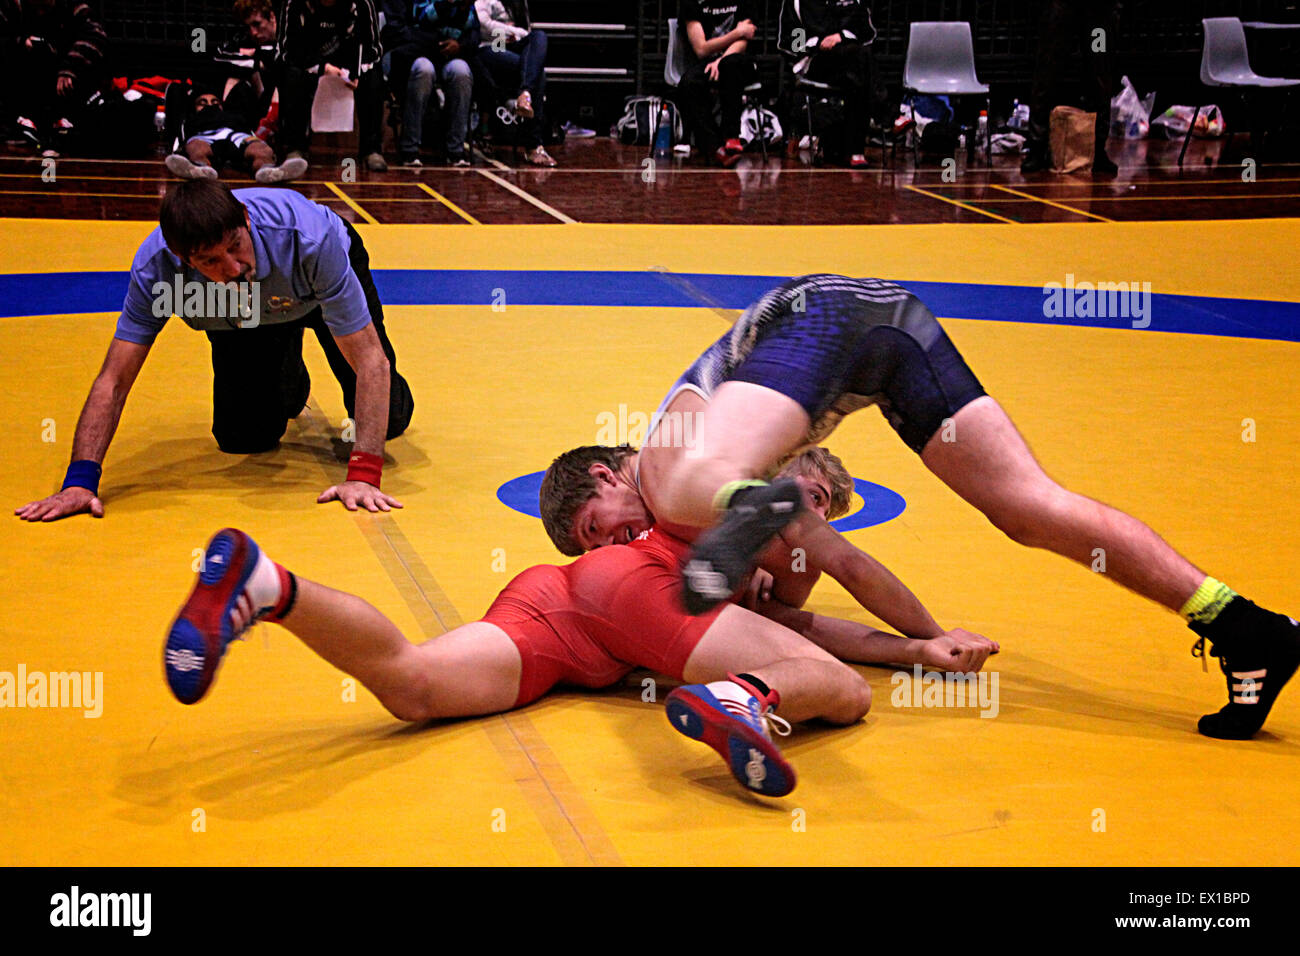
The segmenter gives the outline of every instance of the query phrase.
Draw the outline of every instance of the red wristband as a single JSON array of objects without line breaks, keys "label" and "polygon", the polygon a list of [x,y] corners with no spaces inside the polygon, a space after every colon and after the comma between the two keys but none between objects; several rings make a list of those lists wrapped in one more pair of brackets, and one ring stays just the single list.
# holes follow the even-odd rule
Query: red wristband
[{"label": "red wristband", "polygon": [[347,477],[347,481],[363,481],[376,487],[380,487],[383,463],[382,456],[363,452],[353,452],[349,460],[349,467]]}]

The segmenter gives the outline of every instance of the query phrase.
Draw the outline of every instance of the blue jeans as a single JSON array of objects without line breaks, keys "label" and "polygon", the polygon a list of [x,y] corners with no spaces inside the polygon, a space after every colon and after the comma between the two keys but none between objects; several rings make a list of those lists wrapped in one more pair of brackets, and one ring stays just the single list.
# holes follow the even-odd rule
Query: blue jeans
[{"label": "blue jeans", "polygon": [[449,120],[445,151],[451,156],[463,155],[468,126],[469,110],[473,87],[473,78],[470,66],[464,59],[455,58],[437,67],[427,58],[419,57],[413,62],[407,81],[402,112],[402,127],[398,151],[404,159],[418,153],[423,140],[423,121],[429,100],[433,93],[435,78],[442,84],[446,101],[445,106]]},{"label": "blue jeans", "polygon": [[494,50],[490,42],[481,44],[478,50],[480,61],[491,77],[500,94],[507,100],[526,90],[531,93],[535,117],[524,126],[526,145],[541,145],[540,131],[543,121],[543,103],[545,91],[545,66],[548,43],[546,34],[540,30],[533,30],[522,39],[506,46],[503,51]]}]

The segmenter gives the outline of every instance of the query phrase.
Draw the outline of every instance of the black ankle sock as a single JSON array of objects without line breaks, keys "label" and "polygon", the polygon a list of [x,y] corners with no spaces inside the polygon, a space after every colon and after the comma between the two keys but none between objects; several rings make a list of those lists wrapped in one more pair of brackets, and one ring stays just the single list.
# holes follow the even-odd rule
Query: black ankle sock
[{"label": "black ankle sock", "polygon": [[764,696],[769,696],[771,692],[769,687],[763,681],[748,673],[736,674],[735,676],[745,681]]}]

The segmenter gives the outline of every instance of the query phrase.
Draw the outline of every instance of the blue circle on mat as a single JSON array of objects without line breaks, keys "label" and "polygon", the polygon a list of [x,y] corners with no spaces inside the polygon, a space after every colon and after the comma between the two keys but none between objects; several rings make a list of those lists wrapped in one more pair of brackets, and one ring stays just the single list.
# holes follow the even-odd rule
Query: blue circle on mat
[{"label": "blue circle on mat", "polygon": [[[906,503],[903,497],[889,488],[855,477],[854,482],[855,490],[862,500],[862,507],[830,524],[835,530],[842,533],[882,524],[899,516],[905,509]],[[539,507],[539,493],[544,471],[539,471],[509,480],[498,488],[497,497],[507,507],[535,518],[540,518]]]}]

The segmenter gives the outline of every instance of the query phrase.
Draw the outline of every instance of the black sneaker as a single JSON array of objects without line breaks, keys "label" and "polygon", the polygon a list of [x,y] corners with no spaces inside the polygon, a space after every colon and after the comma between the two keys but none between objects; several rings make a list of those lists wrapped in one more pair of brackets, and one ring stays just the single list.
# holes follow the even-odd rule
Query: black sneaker
[{"label": "black sneaker", "polygon": [[1020,170],[1022,174],[1031,174],[1043,171],[1051,168],[1051,162],[1050,147],[1047,141],[1028,137],[1025,144]]},{"label": "black sneaker", "polygon": [[718,523],[697,538],[683,570],[683,603],[689,614],[703,614],[732,595],[750,572],[758,556],[773,537],[803,511],[803,500],[798,486],[793,479],[783,478],[766,485],[743,489],[735,493],[742,499],[732,503]]},{"label": "black sneaker", "polygon": [[1093,172],[1094,176],[1101,176],[1112,177],[1117,175],[1119,171],[1118,165],[1103,151],[1098,151],[1095,156],[1093,166]]},{"label": "black sneaker", "polygon": [[1205,657],[1205,640],[1213,642],[1208,656],[1217,657],[1227,681],[1229,701],[1218,713],[1203,716],[1198,723],[1199,733],[1213,738],[1239,740],[1250,739],[1261,728],[1278,694],[1300,665],[1300,624],[1290,617],[1265,610],[1237,595],[1226,605],[1213,622],[1207,625],[1192,623],[1188,626],[1201,637],[1191,649],[1194,656]]}]

